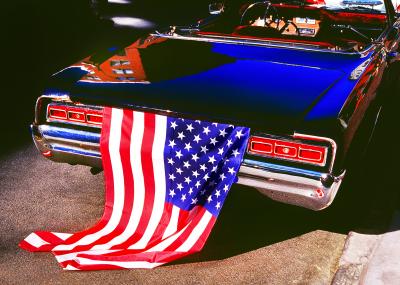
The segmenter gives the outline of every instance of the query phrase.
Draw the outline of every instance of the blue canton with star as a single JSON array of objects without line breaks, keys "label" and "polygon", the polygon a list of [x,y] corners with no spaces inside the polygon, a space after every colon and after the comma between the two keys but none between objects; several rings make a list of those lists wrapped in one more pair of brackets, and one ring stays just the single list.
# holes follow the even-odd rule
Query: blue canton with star
[{"label": "blue canton with star", "polygon": [[167,124],[167,134],[164,154],[167,192],[165,200],[185,210],[190,210],[194,207],[199,205],[203,206],[215,216],[218,216],[231,186],[235,182],[249,138],[250,129],[231,125],[174,118],[168,118]]}]

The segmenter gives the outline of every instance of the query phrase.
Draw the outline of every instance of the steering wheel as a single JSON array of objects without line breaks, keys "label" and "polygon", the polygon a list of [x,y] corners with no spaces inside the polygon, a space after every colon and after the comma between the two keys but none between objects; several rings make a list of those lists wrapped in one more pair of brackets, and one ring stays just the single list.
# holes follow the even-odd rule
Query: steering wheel
[{"label": "steering wheel", "polygon": [[270,1],[265,1],[261,2],[256,2],[252,4],[249,5],[244,11],[241,16],[240,25],[241,26],[245,24],[250,24],[250,25],[256,21],[254,18],[252,22],[244,23],[245,17],[252,9],[262,5],[266,6],[263,15],[262,20],[264,21],[264,25],[265,27],[269,27],[272,23],[279,19],[278,12],[276,8],[274,7]]},{"label": "steering wheel", "polygon": [[288,27],[292,26],[294,27],[297,34],[297,36],[301,36],[301,35],[297,26],[292,20],[288,20],[282,19],[283,23],[284,21],[284,25],[283,27],[279,29],[279,22],[277,28],[280,34],[283,34]]}]

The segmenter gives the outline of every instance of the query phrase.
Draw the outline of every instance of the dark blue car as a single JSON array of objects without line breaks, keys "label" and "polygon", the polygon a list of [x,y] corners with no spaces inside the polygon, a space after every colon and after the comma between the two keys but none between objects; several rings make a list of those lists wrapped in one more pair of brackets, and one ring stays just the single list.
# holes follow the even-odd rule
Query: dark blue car
[{"label": "dark blue car", "polygon": [[[238,183],[253,187],[275,200],[319,211],[332,203],[344,177],[349,174],[350,161],[368,145],[385,96],[400,94],[398,87],[400,52],[400,21],[390,0],[362,1],[285,0],[281,1],[230,1],[209,4],[210,16],[186,26],[173,26],[155,31],[123,48],[115,48],[95,54],[53,75],[48,87],[37,101],[35,121],[32,125],[32,134],[37,147],[44,156],[54,161],[87,165],[95,169],[101,169],[101,156],[99,148],[103,106],[123,107],[180,117],[215,121],[251,127],[252,134],[238,177]],[[122,17],[114,19],[118,24],[132,23],[141,19]]]}]

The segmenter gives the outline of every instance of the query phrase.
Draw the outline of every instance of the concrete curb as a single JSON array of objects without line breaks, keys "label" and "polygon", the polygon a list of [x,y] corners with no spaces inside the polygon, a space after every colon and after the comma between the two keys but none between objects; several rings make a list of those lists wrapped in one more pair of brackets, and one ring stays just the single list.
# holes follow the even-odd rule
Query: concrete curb
[{"label": "concrete curb", "polygon": [[368,285],[371,284],[375,285],[384,284],[400,284],[400,211],[394,215],[392,226],[386,233],[379,235],[369,235],[350,232],[347,238],[342,255],[339,262],[339,267],[331,284],[337,285],[364,284]]}]

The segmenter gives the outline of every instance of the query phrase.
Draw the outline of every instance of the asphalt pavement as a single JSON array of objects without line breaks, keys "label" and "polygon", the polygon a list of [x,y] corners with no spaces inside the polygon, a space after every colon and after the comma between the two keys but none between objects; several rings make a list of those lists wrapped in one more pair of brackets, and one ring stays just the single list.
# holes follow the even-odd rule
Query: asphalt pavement
[{"label": "asphalt pavement", "polygon": [[104,195],[103,174],[92,176],[87,167],[54,163],[43,158],[30,142],[29,144],[2,158],[0,165],[0,284],[7,284],[133,284],[234,284],[253,283],[276,284],[328,284],[333,277],[342,251],[346,235],[321,228],[321,219],[319,214],[298,208],[273,202],[249,188],[234,186],[217,223],[203,251],[173,264],[150,270],[86,272],[65,272],[59,266],[51,253],[29,253],[18,248],[18,242],[34,230],[49,230],[63,232],[74,232],[91,226],[100,218],[103,208]]}]

